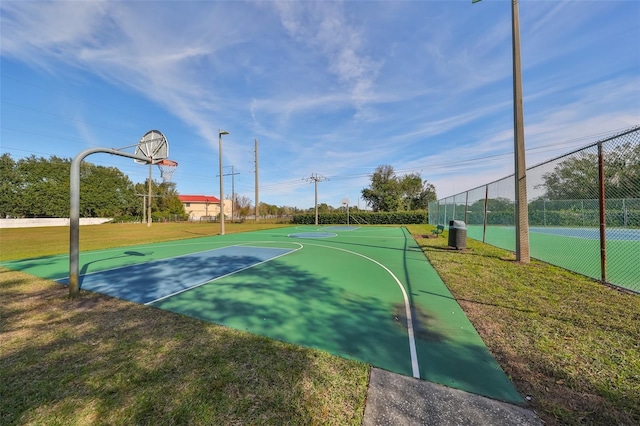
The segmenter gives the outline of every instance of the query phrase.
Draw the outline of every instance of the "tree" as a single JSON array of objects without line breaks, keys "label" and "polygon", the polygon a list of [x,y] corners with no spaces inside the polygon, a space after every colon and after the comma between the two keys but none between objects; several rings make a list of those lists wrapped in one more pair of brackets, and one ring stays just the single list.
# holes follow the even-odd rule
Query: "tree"
[{"label": "tree", "polygon": [[[176,218],[184,220],[189,216],[184,210],[184,206],[179,199],[176,189],[176,184],[173,182],[165,182],[159,183],[153,180],[151,182],[151,191],[152,195],[151,199],[152,221],[157,222],[167,220],[172,220]],[[137,196],[136,205],[133,215],[138,216],[143,216],[140,199],[144,195],[148,196],[148,181],[144,183],[138,183],[134,185],[134,192]],[[146,210],[149,202],[147,198],[147,205],[144,206]]]},{"label": "tree", "polygon": [[[599,197],[599,180],[598,155],[593,152],[582,151],[568,157],[555,166],[554,171],[542,175],[543,183],[537,187],[545,188],[546,192],[541,198],[552,200],[565,200],[594,199]],[[605,166],[605,187],[607,198],[640,198],[640,144],[625,143],[617,146],[613,149],[609,149],[604,152]]]},{"label": "tree", "polygon": [[554,200],[565,199],[590,199],[598,197],[598,158],[596,154],[584,152],[580,152],[562,161],[555,167],[553,172],[545,173],[542,177],[544,183],[538,186],[546,188],[545,198]]},{"label": "tree", "polygon": [[105,217],[132,216],[138,209],[134,185],[127,176],[118,169],[114,167],[97,166],[91,163],[83,162],[81,166],[81,183],[80,214],[84,217]]},{"label": "tree", "polygon": [[54,156],[48,159],[31,156],[20,160],[15,163],[15,171],[19,185],[16,189],[17,196],[13,214],[18,217],[69,217],[70,160]]},{"label": "tree", "polygon": [[434,185],[422,180],[419,174],[413,173],[404,176],[400,181],[401,194],[403,202],[404,210],[408,211],[419,210],[426,210],[429,202],[437,200],[437,197]]},{"label": "tree", "polygon": [[244,218],[248,216],[251,212],[251,204],[252,200],[245,196],[236,195],[235,200],[234,199],[235,204],[234,208],[236,213],[240,218]]},{"label": "tree", "polygon": [[401,189],[398,180],[395,175],[393,167],[389,165],[382,165],[377,167],[372,176],[369,188],[363,189],[361,193],[363,198],[372,209],[374,211],[398,211],[401,204]]},{"label": "tree", "polygon": [[378,166],[371,177],[371,183],[369,187],[362,190],[362,197],[374,211],[383,211],[390,212],[404,210],[409,211],[427,208],[429,201],[434,201],[437,199],[435,186],[422,179],[419,174],[415,173],[408,174],[400,178],[396,176],[393,167],[389,165]]},{"label": "tree", "polygon": [[[48,159],[31,156],[14,162],[8,153],[0,158],[0,187],[2,191],[0,198],[0,212],[1,216],[24,217],[69,217],[70,173],[71,159],[53,156]],[[84,217],[112,217],[124,215],[133,215],[140,211],[140,204],[135,195],[135,187],[126,175],[116,168],[112,167],[97,166],[88,162],[82,162],[80,169],[80,214]]]},{"label": "tree", "polygon": [[0,158],[0,217],[4,218],[16,215],[16,211],[15,209],[19,199],[18,193],[18,189],[21,185],[21,180],[19,175],[16,170],[16,164],[9,154],[5,153]]}]

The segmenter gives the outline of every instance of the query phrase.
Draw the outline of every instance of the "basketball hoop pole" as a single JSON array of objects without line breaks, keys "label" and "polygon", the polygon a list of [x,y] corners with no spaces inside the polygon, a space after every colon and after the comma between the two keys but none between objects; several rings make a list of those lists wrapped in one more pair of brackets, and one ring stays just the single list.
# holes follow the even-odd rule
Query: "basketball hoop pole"
[{"label": "basketball hoop pole", "polygon": [[[133,154],[111,148],[91,148],[81,152],[72,160],[70,168],[70,205],[69,226],[70,230],[69,249],[69,295],[71,298],[76,297],[79,293],[80,288],[79,273],[79,244],[80,188],[80,166],[83,160],[89,155],[96,153],[107,153],[133,159],[136,163],[143,164],[154,164],[165,159],[168,155],[168,143],[162,133],[156,130],[151,130],[144,135]],[[158,139],[156,135],[162,136]],[[144,147],[140,146],[145,142]],[[151,141],[155,143],[148,143]]]},{"label": "basketball hoop pole", "polygon": [[69,281],[69,296],[74,297],[78,295],[80,290],[79,275],[79,232],[80,188],[80,166],[83,160],[89,155],[96,153],[107,153],[130,158],[144,162],[150,162],[149,158],[139,155],[124,152],[109,148],[92,148],[81,152],[72,160],[70,172],[70,220]]}]

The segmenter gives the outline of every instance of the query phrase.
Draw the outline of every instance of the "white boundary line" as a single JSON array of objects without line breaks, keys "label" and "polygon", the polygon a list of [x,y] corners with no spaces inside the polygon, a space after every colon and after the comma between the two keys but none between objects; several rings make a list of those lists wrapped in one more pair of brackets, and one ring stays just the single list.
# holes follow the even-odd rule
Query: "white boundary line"
[{"label": "white boundary line", "polygon": [[[144,303],[145,306],[161,301],[168,298],[213,282],[232,275],[276,259],[282,257],[300,250],[303,248],[302,244],[294,243],[300,246],[297,248],[282,254],[248,266],[228,273],[224,275],[215,278],[178,291],[173,293],[151,301]],[[275,249],[275,247],[252,247],[254,248],[258,248]],[[229,246],[229,247],[234,247],[238,245]]]},{"label": "white boundary line", "polygon": [[348,250],[340,248],[310,243],[305,244],[315,246],[346,252],[361,257],[378,265],[391,275],[400,288],[403,295],[407,320],[407,327],[409,339],[409,345],[411,358],[413,378],[420,378],[420,377],[414,333],[411,309],[406,291],[400,280],[395,275],[395,274],[384,265],[377,261],[362,254]]},{"label": "white boundary line", "polygon": [[[81,277],[87,277],[92,275],[126,268],[141,265],[147,265],[161,262],[166,261],[172,259],[177,259],[188,256],[220,250],[227,248],[240,246],[235,244],[227,246],[209,249],[173,256],[151,260],[145,262],[141,262],[129,264],[101,270],[94,271],[79,275]],[[67,276],[53,280],[58,281],[64,280],[70,278]],[[95,252],[98,253],[102,253],[112,251],[110,250],[102,252]],[[96,261],[108,260],[110,259],[99,259]],[[128,251],[136,251],[134,250],[125,250]]]}]

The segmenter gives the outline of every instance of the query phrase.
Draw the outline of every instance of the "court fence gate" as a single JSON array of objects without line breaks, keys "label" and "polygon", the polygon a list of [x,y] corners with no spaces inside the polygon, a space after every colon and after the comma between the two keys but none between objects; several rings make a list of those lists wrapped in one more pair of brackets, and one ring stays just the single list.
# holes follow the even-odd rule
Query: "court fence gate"
[{"label": "court fence gate", "polygon": [[[530,251],[532,257],[590,277],[607,284],[640,293],[640,125],[527,169],[527,184]],[[463,220],[468,226],[468,237],[511,251],[515,251],[515,187],[514,174],[504,178],[428,204],[429,224],[446,225],[452,220]]]}]

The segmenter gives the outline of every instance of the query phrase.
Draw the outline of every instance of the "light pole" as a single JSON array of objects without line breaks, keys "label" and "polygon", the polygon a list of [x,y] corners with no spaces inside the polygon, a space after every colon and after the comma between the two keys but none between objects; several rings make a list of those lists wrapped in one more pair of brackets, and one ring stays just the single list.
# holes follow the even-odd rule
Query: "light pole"
[{"label": "light pole", "polygon": [[228,135],[229,133],[228,131],[224,131],[219,129],[219,161],[220,183],[220,235],[225,235],[224,222],[224,197],[223,174],[223,165],[222,142],[222,135]]},{"label": "light pole", "polygon": [[[529,230],[527,197],[526,168],[525,155],[522,80],[520,45],[520,33],[518,0],[511,0],[512,26],[512,45],[514,117],[514,149],[515,209],[515,245],[516,261],[523,263],[530,263],[530,258]],[[473,4],[482,0],[472,0]]]}]

